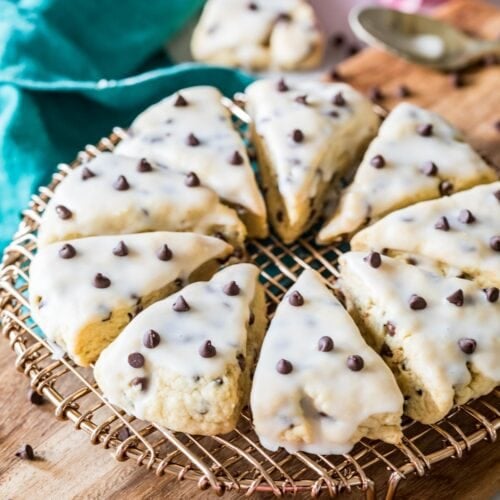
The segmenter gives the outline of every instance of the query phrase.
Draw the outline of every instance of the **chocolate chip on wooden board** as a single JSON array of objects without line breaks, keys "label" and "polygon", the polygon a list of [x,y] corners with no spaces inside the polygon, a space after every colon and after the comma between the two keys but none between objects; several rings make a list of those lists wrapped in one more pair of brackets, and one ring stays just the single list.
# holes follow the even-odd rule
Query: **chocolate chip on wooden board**
[{"label": "chocolate chip on wooden board", "polygon": [[27,444],[25,444],[14,454],[19,458],[20,458],[24,460],[34,460],[35,456],[34,451],[31,445]]},{"label": "chocolate chip on wooden board", "polygon": [[43,396],[36,391],[30,388],[27,394],[28,401],[34,405],[39,406],[44,404],[45,400]]}]

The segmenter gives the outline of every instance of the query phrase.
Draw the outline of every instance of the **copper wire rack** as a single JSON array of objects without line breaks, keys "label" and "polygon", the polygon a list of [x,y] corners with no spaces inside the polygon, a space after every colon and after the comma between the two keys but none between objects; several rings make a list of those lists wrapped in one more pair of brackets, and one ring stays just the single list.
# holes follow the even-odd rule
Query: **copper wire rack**
[{"label": "copper wire rack", "polygon": [[[260,445],[253,429],[248,409],[243,410],[237,429],[225,436],[202,437],[179,433],[136,419],[110,404],[104,399],[95,382],[91,370],[78,367],[54,345],[46,340],[31,316],[27,293],[30,263],[37,246],[36,231],[42,214],[56,187],[70,170],[104,151],[111,151],[127,132],[118,128],[95,146],[87,146],[71,164],[60,164],[49,186],[40,188],[23,214],[19,229],[5,253],[0,273],[0,320],[3,333],[16,355],[15,367],[30,379],[31,387],[42,395],[53,405],[56,418],[69,421],[78,429],[88,433],[91,443],[111,449],[117,461],[131,459],[160,476],[165,474],[196,481],[200,490],[211,489],[220,496],[227,491],[236,491],[248,495],[257,492],[270,492],[277,496],[302,493],[318,496],[321,492],[333,496],[341,492],[363,492],[368,499],[378,497],[393,498],[399,483],[415,475],[422,476],[439,462],[452,458],[462,458],[475,444],[495,442],[500,422],[500,390],[456,408],[446,418],[434,425],[424,425],[408,420],[403,424],[404,438],[399,446],[364,439],[348,454],[337,456],[324,456],[301,453],[290,454],[283,450],[269,452]],[[287,247],[273,236],[265,240],[248,242],[248,258],[259,266],[266,293],[270,317],[286,291],[305,268],[314,268],[331,284],[338,275],[335,261],[348,246],[316,247],[312,233]],[[224,102],[232,112],[239,126],[247,120],[244,111],[227,98]]]}]

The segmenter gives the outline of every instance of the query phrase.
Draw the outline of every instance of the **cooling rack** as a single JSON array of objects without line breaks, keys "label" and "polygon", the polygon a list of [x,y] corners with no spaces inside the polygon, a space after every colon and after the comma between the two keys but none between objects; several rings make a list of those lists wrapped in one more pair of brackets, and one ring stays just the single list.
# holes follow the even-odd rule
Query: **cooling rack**
[{"label": "cooling rack", "polygon": [[[0,274],[0,319],[2,331],[16,355],[15,367],[29,378],[32,388],[40,393],[53,405],[56,418],[70,421],[74,427],[87,433],[91,443],[113,450],[114,456],[118,461],[130,459],[159,475],[169,474],[181,479],[197,481],[200,490],[211,489],[220,496],[228,490],[247,495],[257,492],[269,492],[278,495],[305,493],[315,497],[324,492],[332,497],[341,492],[363,492],[368,500],[384,494],[387,499],[393,498],[399,483],[415,475],[422,476],[441,461],[452,458],[461,458],[475,445],[495,442],[500,422],[500,390],[456,408],[446,418],[434,425],[424,425],[408,420],[403,423],[404,439],[398,447],[378,441],[361,440],[350,453],[340,456],[321,456],[302,453],[290,454],[282,450],[270,453],[260,445],[253,430],[249,410],[244,408],[236,431],[224,436],[202,437],[179,433],[139,420],[112,406],[103,398],[93,378],[91,370],[76,366],[57,347],[46,340],[31,317],[27,294],[30,262],[37,248],[36,231],[42,214],[56,187],[71,169],[105,151],[111,151],[127,132],[118,128],[95,146],[87,146],[71,164],[60,164],[49,186],[40,188],[23,214],[18,231],[5,252]],[[330,284],[339,276],[335,265],[338,257],[347,247],[339,246],[317,247],[312,232],[288,247],[273,236],[265,240],[248,242],[249,259],[259,266],[266,294],[270,316],[286,291],[304,268],[314,268]],[[245,112],[230,100],[225,98],[224,103],[232,112],[238,125],[248,121]]]}]

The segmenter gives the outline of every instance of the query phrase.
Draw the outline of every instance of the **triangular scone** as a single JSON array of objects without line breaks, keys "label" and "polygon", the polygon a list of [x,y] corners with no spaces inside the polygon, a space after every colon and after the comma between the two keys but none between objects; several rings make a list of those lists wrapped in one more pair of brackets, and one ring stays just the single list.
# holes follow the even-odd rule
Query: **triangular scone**
[{"label": "triangular scone", "polygon": [[242,247],[246,234],[245,228],[234,210],[222,204],[215,192],[201,184],[195,176],[176,173],[157,165],[141,160],[107,153],[103,153],[94,159],[74,169],[58,186],[42,217],[38,237],[39,245],[81,237],[98,235],[135,233],[149,231],[184,231],[220,236],[236,247]]},{"label": "triangular scone", "polygon": [[252,264],[237,264],[223,269],[208,282],[200,282],[189,285],[178,293],[154,305],[134,319],[118,338],[102,353],[96,364],[94,374],[97,382],[107,400],[135,416],[176,431],[205,435],[224,434],[234,429],[243,406],[247,401],[250,388],[250,375],[263,338],[267,322],[263,287],[258,283],[259,269]]},{"label": "triangular scone", "polygon": [[183,89],[178,93],[164,99],[146,110],[135,119],[130,128],[130,137],[121,141],[114,151],[119,154],[153,160],[173,170],[184,173],[193,172],[197,175],[203,184],[211,188],[226,202],[235,208],[247,227],[250,237],[266,237],[268,232],[265,205],[248,158],[245,146],[240,136],[233,127],[229,111],[221,102],[222,95],[215,87],[200,86]]},{"label": "triangular scone", "polygon": [[348,452],[356,442],[365,437],[396,443],[402,438],[400,423],[403,406],[403,399],[393,376],[382,360],[365,342],[352,319],[315,271],[305,270],[279,305],[266,335],[255,373],[251,397],[251,405],[255,429],[263,445],[267,448],[274,450],[281,446],[292,452],[300,450],[322,454],[339,454]]},{"label": "triangular scone", "polygon": [[209,0],[194,31],[191,43],[191,50],[194,58],[201,61],[228,66],[240,66],[253,69],[279,68],[286,69],[304,69],[317,66],[322,59],[324,48],[324,37],[319,28],[313,8],[304,0],[260,0],[253,2],[245,0]]},{"label": "triangular scone", "polygon": [[348,85],[319,82],[288,82],[272,80],[260,80],[249,86],[246,91],[248,100],[247,109],[253,119],[252,131],[253,141],[257,149],[262,180],[266,193],[266,198],[270,219],[276,231],[285,243],[292,242],[313,224],[322,211],[327,191],[341,180],[376,132],[379,120],[372,108],[372,103]]},{"label": "triangular scone", "polygon": [[232,247],[218,238],[189,233],[154,232],[128,235],[92,237],[52,244],[39,250],[31,263],[29,291],[32,315],[46,336],[65,349],[78,365],[86,366],[93,362],[99,354],[143,308],[179,290],[186,282],[210,277],[224,259],[230,255]]},{"label": "triangular scone", "polygon": [[376,220],[393,211],[423,200],[433,199],[483,183],[492,182],[497,179],[497,175],[464,140],[457,130],[437,114],[408,103],[401,103],[390,113],[381,126],[377,137],[373,140],[365,154],[352,183],[341,195],[339,203],[332,217],[321,230],[317,238],[319,243],[326,244],[345,236],[349,236],[367,224]]},{"label": "triangular scone", "polygon": [[494,285],[500,288],[500,182],[495,182],[470,189],[448,197],[422,202],[390,214],[372,226],[358,233],[351,241],[352,250],[377,250],[393,256],[404,254],[415,254],[434,259],[445,273],[450,267],[461,271],[465,276],[474,278],[479,284],[485,287]]},{"label": "triangular scone", "polygon": [[462,404],[475,397],[488,393],[500,382],[500,303],[497,290],[484,291],[471,281],[457,278],[445,278],[392,258],[374,254],[351,252],[340,257],[341,287],[352,306],[351,311],[367,339],[384,358],[393,371],[405,397],[405,414],[424,423],[433,423],[444,417],[455,404]]}]

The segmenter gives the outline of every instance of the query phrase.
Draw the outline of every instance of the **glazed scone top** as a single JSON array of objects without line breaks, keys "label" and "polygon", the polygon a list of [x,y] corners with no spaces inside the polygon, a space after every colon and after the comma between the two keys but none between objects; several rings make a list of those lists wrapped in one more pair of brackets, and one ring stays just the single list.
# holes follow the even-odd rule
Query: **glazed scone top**
[{"label": "glazed scone top", "polygon": [[221,53],[226,53],[230,59],[226,62],[241,66],[262,68],[270,66],[292,69],[301,65],[322,42],[322,35],[318,28],[314,12],[310,5],[305,0],[258,0],[254,2],[243,0],[210,0],[206,5],[199,23],[194,32],[191,47],[195,59],[204,60],[217,60]]},{"label": "glazed scone top", "polygon": [[[375,352],[366,344],[353,321],[316,272],[306,269],[280,303],[266,335],[254,378],[251,400],[251,405],[257,432],[261,441],[267,448],[274,449],[281,445],[291,452],[299,450],[323,454],[348,452],[354,444],[353,437],[361,424],[371,416],[387,413],[402,413],[403,398],[389,369]],[[307,443],[286,438],[288,428],[292,434],[294,426],[304,426],[307,430]],[[291,371],[287,372],[287,363],[291,363]]]},{"label": "glazed scone top", "polygon": [[319,233],[318,242],[329,242],[337,237],[355,231],[369,219],[374,220],[392,211],[422,200],[435,198],[471,187],[477,184],[494,181],[498,176],[464,140],[458,131],[437,114],[408,103],[400,103],[389,115],[380,127],[378,135],[370,145],[352,183],[343,194],[338,208],[334,216]]},{"label": "glazed scone top", "polygon": [[490,295],[471,281],[457,278],[445,278],[392,258],[383,256],[379,267],[373,267],[368,261],[366,252],[351,252],[341,256],[339,260],[342,279],[348,280],[348,288],[359,287],[359,294],[371,296],[372,308],[367,314],[378,315],[377,322],[381,325],[392,323],[391,332],[404,347],[409,368],[421,377],[424,384],[432,387],[441,386],[445,389],[440,397],[453,402],[454,386],[469,384],[472,378],[467,365],[472,362],[475,370],[500,383],[500,302],[497,289],[496,295]]},{"label": "glazed scone top", "polygon": [[113,311],[120,308],[140,306],[142,298],[177,280],[183,285],[191,273],[206,262],[218,258],[223,259],[231,254],[232,247],[218,238],[189,233],[154,232],[145,233],[84,238],[52,244],[39,249],[31,264],[29,294],[33,314],[47,336],[63,344],[71,340],[62,337],[78,331],[90,323],[109,320]]},{"label": "glazed scone top", "polygon": [[478,282],[485,286],[500,285],[500,182],[482,185],[441,199],[425,201],[392,213],[368,228],[358,233],[351,241],[351,247],[355,250],[380,250],[385,249],[420,254],[459,269],[477,278]]},{"label": "glazed scone top", "polygon": [[[250,306],[254,298],[259,272],[258,268],[251,264],[236,264],[219,271],[209,282],[194,282],[177,293],[153,305],[134,319],[121,334],[101,355],[96,366],[96,371],[103,374],[99,379],[99,383],[107,398],[113,403],[122,405],[126,403],[135,416],[141,417],[157,393],[162,367],[182,377],[203,377],[216,379],[223,376],[228,365],[238,365],[243,362],[246,355],[247,327],[250,318]],[[135,367],[129,361],[129,355],[137,353],[145,358],[142,366]],[[147,345],[146,336],[152,329],[158,342],[153,348]],[[137,378],[146,380],[145,384],[135,384]]]},{"label": "glazed scone top", "polygon": [[157,230],[190,231],[201,233],[223,232],[227,236],[232,235],[232,242],[242,243],[247,231],[233,210],[221,204],[215,192],[193,181],[191,177],[171,171],[159,165],[109,153],[104,153],[71,171],[58,186],[43,215],[38,234],[39,245],[84,236],[130,233]]},{"label": "glazed scone top", "polygon": [[175,171],[186,173],[195,172],[203,184],[211,188],[224,200],[236,206],[240,206],[260,217],[265,217],[266,212],[264,202],[249,161],[245,146],[239,134],[233,128],[230,112],[221,102],[222,95],[215,87],[199,86],[184,89],[179,92],[164,99],[148,108],[135,119],[130,128],[131,137],[121,141],[115,150],[117,154],[151,159]]},{"label": "glazed scone top", "polygon": [[[309,204],[309,200],[315,196],[320,183],[330,181],[336,172],[335,150],[343,151],[346,143],[352,142],[358,144],[357,136],[366,137],[368,128],[375,131],[378,125],[378,118],[372,108],[371,102],[348,85],[342,83],[306,82],[286,82],[274,80],[259,80],[248,87],[246,91],[248,98],[247,108],[253,119],[257,134],[262,137],[269,152],[279,187],[291,225],[299,219],[302,207]],[[332,160],[324,165],[327,153]]]}]

